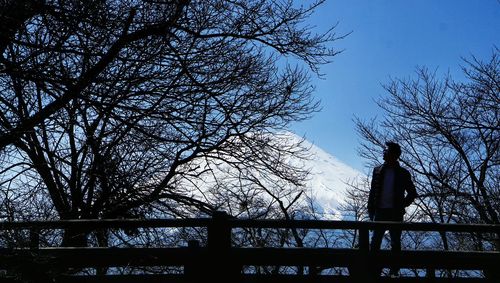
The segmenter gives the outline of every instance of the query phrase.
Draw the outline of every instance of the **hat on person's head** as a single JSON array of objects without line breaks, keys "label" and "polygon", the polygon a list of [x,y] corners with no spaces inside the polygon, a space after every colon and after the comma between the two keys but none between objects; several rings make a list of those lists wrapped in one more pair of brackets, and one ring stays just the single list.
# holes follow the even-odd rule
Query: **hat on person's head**
[{"label": "hat on person's head", "polygon": [[402,153],[401,148],[399,144],[392,141],[389,141],[384,144],[386,145],[388,150],[396,154],[399,159],[400,154]]}]

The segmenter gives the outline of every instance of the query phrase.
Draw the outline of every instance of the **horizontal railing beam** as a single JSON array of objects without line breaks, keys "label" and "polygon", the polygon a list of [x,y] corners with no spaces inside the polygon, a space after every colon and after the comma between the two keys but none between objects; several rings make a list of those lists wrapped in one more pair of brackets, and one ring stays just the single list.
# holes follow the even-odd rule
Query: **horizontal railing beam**
[{"label": "horizontal railing beam", "polygon": [[[65,276],[56,278],[55,283],[89,283],[93,282],[106,283],[140,283],[144,282],[153,283],[193,283],[208,282],[204,280],[189,279],[181,275],[108,275],[106,276]],[[359,280],[347,276],[329,275],[319,276],[313,278],[307,275],[280,275],[268,274],[264,275],[248,274],[244,274],[237,278],[238,283],[328,283],[358,283]],[[438,278],[430,279],[422,277],[410,277],[396,278],[382,277],[377,279],[377,283],[431,283],[484,283],[489,281],[483,278]]]},{"label": "horizontal railing beam", "polygon": [[80,229],[93,230],[111,228],[168,228],[191,227],[206,227],[211,223],[212,219],[210,218],[191,218],[187,219],[109,219],[69,220],[47,221],[33,221],[11,222],[0,222],[0,230],[31,229],[61,229],[76,228]]},{"label": "horizontal railing beam", "polygon": [[[239,266],[250,265],[265,265],[339,267],[347,267],[355,265],[362,261],[366,261],[379,266],[386,267],[396,263],[402,267],[415,268],[458,269],[490,269],[499,267],[500,259],[500,252],[469,252],[447,251],[403,251],[399,253],[393,253],[389,251],[367,252],[349,249],[311,248],[231,248],[227,255],[231,263]],[[25,249],[11,250],[6,249],[0,250],[0,267],[12,267],[22,263],[32,261],[60,267],[100,267],[141,266],[182,266],[192,264],[195,260],[200,263],[214,261],[213,255],[208,248],[187,248],[44,248],[36,250]]]},{"label": "horizontal railing beam", "polygon": [[246,265],[285,265],[293,266],[297,265],[329,267],[347,267],[358,264],[363,260],[372,264],[387,267],[393,264],[397,264],[402,267],[415,268],[458,269],[485,269],[498,268],[500,263],[500,252],[467,252],[445,251],[403,251],[399,253],[394,253],[390,251],[368,252],[346,249],[296,248],[285,249],[281,248],[244,248],[231,250],[233,262]]},{"label": "horizontal railing beam", "polygon": [[192,263],[194,259],[208,259],[207,249],[203,248],[196,249],[186,248],[42,248],[37,250],[23,249],[18,249],[12,250],[0,249],[0,267],[15,267],[22,263],[31,263],[65,268],[70,267],[75,268],[141,266],[182,266]]},{"label": "horizontal railing beam", "polygon": [[[495,233],[500,234],[500,225],[488,224],[452,224],[430,223],[408,222],[386,222],[364,221],[342,221],[320,220],[270,220],[233,219],[229,218],[227,221],[230,228],[287,228],[310,229],[352,230],[365,229],[371,230],[392,228],[407,231],[424,231],[447,232],[470,232]],[[188,219],[106,219],[43,221],[5,222],[0,222],[0,230],[27,229],[58,229],[75,228],[92,230],[96,229],[113,228],[153,228],[198,227],[206,227],[212,223],[212,218],[190,218]]]},{"label": "horizontal railing beam", "polygon": [[390,228],[399,229],[406,231],[425,231],[448,232],[479,232],[500,233],[500,225],[486,224],[451,224],[431,223],[409,222],[355,221],[341,221],[319,220],[257,220],[233,219],[228,221],[230,226],[234,228],[238,227],[245,228],[291,228],[314,229],[332,229],[349,230],[366,229],[370,230],[379,229],[386,229]]}]

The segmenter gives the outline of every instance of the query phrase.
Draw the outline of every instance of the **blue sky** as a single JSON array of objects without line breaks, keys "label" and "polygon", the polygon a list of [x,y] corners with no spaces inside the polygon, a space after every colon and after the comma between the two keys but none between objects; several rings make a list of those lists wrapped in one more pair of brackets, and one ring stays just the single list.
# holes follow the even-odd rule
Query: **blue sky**
[{"label": "blue sky", "polygon": [[353,119],[355,115],[363,119],[369,119],[374,117],[383,118],[374,100],[385,94],[381,84],[389,82],[390,78],[406,78],[413,77],[416,66],[426,66],[432,69],[437,69],[438,74],[443,75],[448,72],[453,75],[461,76],[460,66],[462,57],[470,57],[473,53],[476,57],[486,59],[491,55],[494,46],[500,47],[500,0],[327,0],[307,22],[316,26],[317,31],[323,31],[339,22],[335,33],[339,35],[352,32],[348,37],[333,44],[334,48],[345,51],[333,59],[332,63],[322,67],[323,78],[312,80],[316,87],[315,96],[322,101],[322,110],[311,119],[291,126],[291,130],[299,135],[304,135],[307,139],[354,168],[366,172],[363,160],[356,154],[360,139],[355,130]]}]

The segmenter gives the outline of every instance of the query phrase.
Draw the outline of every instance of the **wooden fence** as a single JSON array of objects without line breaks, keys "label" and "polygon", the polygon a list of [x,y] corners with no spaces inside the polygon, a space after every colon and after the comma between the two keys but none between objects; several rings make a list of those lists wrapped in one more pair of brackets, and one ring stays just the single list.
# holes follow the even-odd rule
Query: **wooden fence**
[{"label": "wooden fence", "polygon": [[[483,233],[498,238],[500,234],[500,225],[450,224],[373,222],[302,220],[253,220],[233,219],[222,213],[216,213],[213,218],[181,219],[121,220],[83,220],[36,222],[0,222],[0,231],[30,230],[30,247],[0,248],[0,282],[185,282],[281,282],[285,283],[300,282],[483,282],[500,283],[500,253],[496,251],[454,251],[432,250],[406,250],[396,253],[387,250],[369,251],[369,230],[394,228],[406,231],[431,231],[443,233]],[[207,227],[207,244],[202,246],[198,241],[192,241],[181,247],[123,247],[118,248],[90,247],[39,247],[39,234],[41,230],[62,229],[79,229],[87,231],[100,229],[121,228],[129,229],[144,228],[187,227]],[[354,249],[336,248],[305,248],[232,247],[231,231],[236,228],[305,229],[350,230],[357,231],[359,238],[359,247]],[[174,274],[120,274],[86,275],[73,271],[114,267],[135,267],[181,267],[182,272]],[[425,270],[425,276],[394,278],[376,276],[373,271],[390,266],[396,263],[403,268],[412,268]],[[300,267],[307,272],[294,274],[259,274],[242,272],[244,266],[287,266]],[[435,270],[476,270],[484,272],[485,276],[454,278],[440,278],[435,276]],[[345,275],[325,275],[318,271],[334,267],[345,267],[350,273]]]}]

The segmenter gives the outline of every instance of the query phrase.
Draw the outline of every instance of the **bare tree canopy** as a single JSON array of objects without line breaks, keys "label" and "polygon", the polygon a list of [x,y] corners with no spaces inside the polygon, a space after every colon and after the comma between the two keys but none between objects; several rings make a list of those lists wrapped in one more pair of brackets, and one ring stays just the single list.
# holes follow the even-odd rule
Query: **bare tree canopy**
[{"label": "bare tree canopy", "polygon": [[408,80],[394,80],[385,86],[388,95],[380,101],[379,105],[387,115],[381,123],[374,120],[370,122],[357,121],[357,127],[364,140],[360,154],[375,163],[385,140],[396,140],[404,146],[402,161],[413,171],[420,197],[419,205],[427,220],[444,223],[453,223],[458,222],[499,224],[500,202],[500,150],[500,72],[499,50],[495,48],[491,57],[486,62],[474,57],[464,60],[463,72],[465,76],[465,81],[455,81],[449,76],[438,78],[436,73],[424,68],[417,68],[417,78]]},{"label": "bare tree canopy", "polygon": [[[149,210],[159,210],[180,215],[182,206],[204,212],[214,211],[219,204],[197,197],[180,185],[200,177],[201,172],[212,170],[207,166],[200,169],[198,160],[203,159],[228,164],[252,180],[247,169],[251,166],[275,179],[299,186],[306,172],[286,164],[285,154],[298,155],[295,146],[277,144],[265,133],[285,128],[289,122],[307,118],[318,106],[311,95],[313,89],[309,82],[309,72],[318,74],[320,65],[326,63],[338,52],[328,46],[337,38],[332,29],[322,34],[314,34],[304,22],[323,1],[318,1],[308,6],[298,6],[292,1],[279,0],[127,1],[46,1],[2,1],[1,23],[0,90],[0,125],[1,189],[4,195],[3,210],[7,211],[17,206],[26,218],[56,217],[64,219],[142,216]],[[306,64],[307,68],[289,66],[283,58],[289,58]],[[23,8],[16,14],[11,13],[13,4]]]}]

